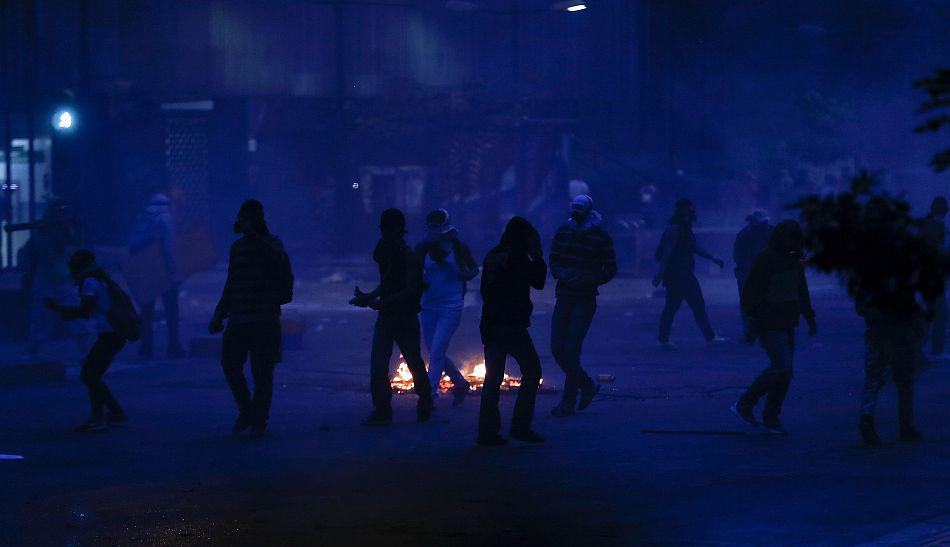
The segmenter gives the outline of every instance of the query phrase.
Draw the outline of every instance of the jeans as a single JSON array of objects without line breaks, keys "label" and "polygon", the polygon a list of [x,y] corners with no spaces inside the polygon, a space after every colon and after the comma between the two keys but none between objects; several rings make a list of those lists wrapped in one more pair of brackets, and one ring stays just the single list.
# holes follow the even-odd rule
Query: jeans
[{"label": "jeans", "polygon": [[934,317],[932,322],[927,330],[927,334],[930,339],[931,349],[934,354],[940,354],[944,353],[946,344],[946,334],[948,318],[948,306],[946,294],[944,293],[937,297],[934,303]]},{"label": "jeans", "polygon": [[902,428],[912,428],[914,420],[914,404],[913,383],[919,359],[922,339],[921,331],[909,322],[907,325],[891,325],[868,328],[865,335],[867,350],[865,369],[865,379],[861,399],[861,414],[866,415],[873,415],[876,409],[880,391],[892,376],[896,386],[898,395],[899,420]]},{"label": "jeans", "polygon": [[104,375],[110,366],[114,358],[126,344],[126,339],[114,333],[100,333],[83,362],[80,377],[83,383],[87,386],[91,408],[91,420],[101,420],[104,416],[104,410],[108,409],[111,413],[122,413],[121,407],[103,380]]},{"label": "jeans", "polygon": [[795,332],[792,328],[788,330],[769,330],[759,334],[759,339],[770,361],[770,366],[760,374],[739,400],[739,405],[748,408],[754,407],[763,395],[767,396],[765,407],[763,411],[763,422],[767,425],[777,424],[782,405],[788,392],[793,374],[793,359],[795,340]]},{"label": "jeans", "polygon": [[498,334],[485,341],[486,376],[481,397],[479,419],[479,438],[488,438],[498,434],[501,427],[501,417],[499,409],[500,387],[503,380],[507,356],[512,356],[520,367],[522,378],[515,405],[511,429],[519,431],[530,430],[534,412],[536,395],[541,381],[541,367],[540,360],[527,328]]},{"label": "jeans", "polygon": [[423,310],[420,315],[422,330],[426,345],[429,351],[429,364],[428,375],[431,388],[435,393],[438,389],[443,373],[447,374],[456,388],[468,390],[469,384],[453,360],[446,355],[447,350],[452,337],[460,325],[462,310]]},{"label": "jeans", "polygon": [[[164,292],[161,297],[166,317],[167,333],[167,346],[170,353],[181,351],[179,336],[179,296],[177,287]],[[156,309],[156,300],[141,305],[142,335],[141,339],[140,354],[145,355],[151,355],[154,348],[154,337],[153,326]]]},{"label": "jeans", "polygon": [[704,336],[707,340],[711,340],[716,336],[712,328],[705,308],[705,304],[701,289],[697,279],[693,273],[686,275],[672,276],[664,281],[666,288],[666,302],[660,318],[659,341],[664,343],[669,341],[669,337],[674,317],[684,300],[692,310],[694,317]]},{"label": "jeans", "polygon": [[[281,330],[279,322],[271,323],[255,323],[228,325],[223,337],[222,366],[225,376],[241,414],[256,423],[265,422],[269,419],[269,412],[272,400],[274,368],[281,358]],[[249,355],[250,366],[254,384],[254,391],[251,395],[243,369]]]},{"label": "jeans", "polygon": [[557,299],[552,319],[551,346],[552,356],[566,375],[562,403],[571,407],[575,404],[578,390],[593,385],[593,381],[581,366],[580,359],[583,344],[596,310],[596,298],[592,297],[580,299]]},{"label": "jeans", "polygon": [[398,346],[413,377],[415,391],[419,398],[419,406],[431,404],[432,393],[421,352],[420,339],[420,326],[417,314],[389,316],[380,314],[374,328],[370,365],[370,386],[375,413],[383,416],[392,416],[392,390],[390,382],[390,365],[394,343]]}]

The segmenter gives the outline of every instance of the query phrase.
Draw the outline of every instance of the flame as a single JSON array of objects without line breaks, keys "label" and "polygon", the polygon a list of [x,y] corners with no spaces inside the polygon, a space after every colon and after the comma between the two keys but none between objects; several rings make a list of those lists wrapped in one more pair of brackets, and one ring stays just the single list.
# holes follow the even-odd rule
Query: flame
[{"label": "flame", "polygon": [[[394,375],[391,380],[391,385],[394,390],[400,393],[411,392],[414,387],[413,377],[402,355],[401,355]],[[486,375],[486,366],[484,361],[479,361],[462,368],[469,371],[463,373],[470,386],[470,392],[479,392],[483,387]],[[510,376],[505,372],[500,389],[505,390],[515,389],[521,387],[521,378]],[[448,375],[444,374],[439,383],[439,390],[444,393],[453,389],[454,385]]]}]

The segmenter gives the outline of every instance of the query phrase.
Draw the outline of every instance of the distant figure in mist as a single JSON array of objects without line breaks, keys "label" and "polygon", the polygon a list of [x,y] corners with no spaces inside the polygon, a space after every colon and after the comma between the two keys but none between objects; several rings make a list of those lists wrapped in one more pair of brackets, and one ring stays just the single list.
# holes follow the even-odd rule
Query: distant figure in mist
[{"label": "distant figure in mist", "polygon": [[507,357],[512,355],[521,369],[522,378],[513,414],[510,436],[515,439],[532,443],[540,443],[546,440],[531,428],[536,396],[541,380],[541,367],[540,360],[528,330],[533,310],[530,289],[543,290],[547,274],[539,233],[525,218],[515,216],[509,221],[498,245],[487,254],[483,264],[481,287],[483,303],[480,331],[485,350],[486,376],[482,393],[479,418],[477,444],[484,446],[499,446],[507,444],[507,440],[500,435],[501,417],[498,406]]},{"label": "distant figure in mist", "polygon": [[[946,219],[948,211],[948,203],[946,197],[938,196],[932,202],[929,215],[923,221],[921,228],[921,235],[926,242],[942,250],[946,250],[946,238],[947,234]],[[942,355],[945,350],[948,313],[948,306],[945,292],[943,292],[934,300],[933,319],[927,330],[927,334],[930,339],[932,353],[936,356]]]},{"label": "distant figure in mist", "polygon": [[430,420],[434,409],[432,390],[421,353],[419,316],[423,285],[423,274],[420,260],[405,242],[406,222],[403,213],[396,209],[387,209],[380,215],[381,238],[375,248],[373,257],[378,266],[380,282],[377,288],[367,294],[356,287],[351,304],[377,310],[378,316],[374,329],[370,362],[370,386],[374,410],[364,421],[363,425],[376,426],[391,424],[392,418],[392,389],[389,376],[389,370],[394,344],[398,346],[413,377],[414,388],[418,398],[416,413],[419,422]]},{"label": "distant figure in mist", "polygon": [[68,321],[83,319],[91,319],[97,331],[97,338],[84,359],[80,375],[82,382],[87,386],[91,409],[90,417],[76,428],[76,432],[95,432],[107,430],[109,426],[125,422],[127,415],[102,379],[115,357],[123,348],[129,338],[136,338],[140,326],[138,317],[128,298],[103,269],[98,266],[94,254],[88,250],[82,249],[73,253],[68,262],[69,272],[79,290],[80,301],[78,306],[65,305],[51,298],[46,301],[46,307],[59,314],[62,319]]},{"label": "distant figure in mist", "polygon": [[666,303],[661,315],[658,340],[662,347],[670,350],[674,347],[670,342],[669,337],[675,315],[684,300],[691,309],[698,325],[707,341],[712,342],[722,341],[710,325],[701,288],[695,274],[695,254],[711,261],[722,269],[724,262],[703,249],[698,243],[693,232],[693,224],[697,218],[695,205],[689,199],[681,199],[676,202],[674,214],[670,218],[656,253],[656,257],[660,264],[658,273],[653,280],[653,285],[658,286],[662,283],[666,289]]},{"label": "distant figure in mist", "polygon": [[444,209],[437,209],[427,214],[424,240],[416,248],[415,252],[423,266],[424,289],[422,294],[420,319],[424,339],[429,351],[429,366],[428,375],[433,394],[437,394],[443,373],[448,375],[453,384],[454,406],[462,404],[471,387],[454,361],[446,354],[452,338],[460,324],[468,282],[478,276],[479,268],[468,246],[459,239],[457,229],[452,225],[449,213]]},{"label": "distant figure in mist", "polygon": [[29,357],[34,360],[40,357],[46,345],[59,335],[68,334],[75,339],[80,351],[85,351],[84,329],[77,324],[67,326],[45,309],[44,304],[50,298],[65,304],[76,305],[79,301],[67,263],[70,255],[78,249],[80,243],[79,232],[75,223],[70,221],[70,211],[66,202],[60,199],[54,199],[45,206],[42,226],[31,231],[29,239],[20,252],[20,263],[23,268],[22,287],[30,296],[28,345]]},{"label": "distant figure in mist", "polygon": [[[603,226],[603,218],[593,207],[592,198],[583,194],[574,198],[570,205],[570,219],[560,226],[554,238],[549,260],[552,274],[557,281],[555,308],[552,320],[551,342],[552,354],[566,376],[562,401],[551,411],[552,415],[561,417],[575,414],[575,403],[580,411],[588,407],[600,388],[581,366],[580,360],[583,343],[597,308],[598,287],[610,281],[617,274],[617,264],[612,239]],[[576,401],[580,391],[580,402]]]},{"label": "distant figure in mist", "polygon": [[762,416],[762,424],[768,432],[775,434],[788,434],[779,418],[792,378],[796,331],[801,316],[808,322],[809,335],[814,335],[817,329],[803,264],[803,233],[798,221],[786,220],[776,226],[768,242],[767,249],[755,257],[742,289],[741,304],[744,314],[748,319],[749,333],[760,340],[771,365],[761,373],[732,407],[732,412],[752,426],[758,428],[759,423],[754,414],[755,407],[761,397],[767,397]]},{"label": "distant figure in mist", "polygon": [[[734,273],[736,277],[740,298],[746,281],[749,275],[754,259],[768,247],[772,228],[769,217],[763,210],[756,210],[746,218],[747,224],[737,235],[734,245],[733,254],[735,265]],[[754,337],[751,332],[750,320],[745,311],[741,311],[742,341],[750,344],[754,342]]]},{"label": "distant figure in mist", "polygon": [[[224,331],[221,361],[224,374],[238,407],[238,414],[232,429],[236,435],[250,428],[252,436],[261,436],[266,432],[273,393],[274,366],[282,360],[281,305],[292,302],[294,280],[289,258],[279,238],[271,234],[266,223],[262,204],[256,200],[247,200],[239,210],[232,230],[242,236],[233,243],[230,250],[227,280],[209,326],[209,332],[214,334]],[[254,386],[253,396],[250,391],[243,369],[249,357]]]},{"label": "distant figure in mist", "polygon": [[[158,244],[162,261],[170,282],[170,287],[161,297],[165,314],[167,329],[167,357],[173,359],[182,358],[184,354],[179,337],[179,292],[181,281],[179,276],[175,254],[175,244],[176,224],[172,209],[172,201],[164,192],[152,195],[147,206],[138,216],[134,222],[129,242],[129,255],[135,255],[153,245]],[[142,339],[138,354],[141,359],[151,359],[154,355],[154,334],[153,329],[156,307],[156,302],[139,302],[143,324]]]}]

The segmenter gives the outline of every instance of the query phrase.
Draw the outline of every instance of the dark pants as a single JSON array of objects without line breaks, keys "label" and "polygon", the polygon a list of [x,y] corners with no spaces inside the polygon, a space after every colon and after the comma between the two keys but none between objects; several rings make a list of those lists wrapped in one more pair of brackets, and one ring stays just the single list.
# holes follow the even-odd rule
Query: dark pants
[{"label": "dark pants", "polygon": [[[228,325],[223,337],[222,364],[224,374],[232,392],[240,413],[256,423],[267,422],[272,399],[274,367],[281,359],[281,330],[279,322],[263,322],[246,324]],[[250,365],[254,386],[253,397],[242,369],[250,356]]]},{"label": "dark pants", "polygon": [[111,412],[116,413],[123,412],[121,407],[105,383],[102,379],[115,357],[127,343],[124,338],[114,333],[100,333],[83,362],[80,378],[87,387],[91,406],[91,419],[100,420],[104,417],[104,410],[107,409]]},{"label": "dark pants", "polygon": [[945,352],[946,334],[948,318],[948,305],[945,292],[936,298],[934,304],[934,317],[932,323],[929,327],[927,333],[930,339],[932,353],[939,355]]},{"label": "dark pants", "polygon": [[431,404],[432,394],[424,361],[421,354],[419,320],[416,314],[400,316],[379,316],[375,325],[373,338],[370,367],[370,386],[375,412],[383,416],[392,416],[392,390],[390,382],[390,365],[394,343],[399,348],[413,377],[415,391],[419,398],[419,405]]},{"label": "dark pants", "polygon": [[[172,288],[161,296],[166,318],[167,332],[167,348],[170,353],[181,351],[179,336],[179,314],[178,288]],[[142,323],[142,332],[140,354],[151,355],[154,349],[154,335],[153,326],[156,309],[156,301],[154,300],[148,303],[141,305],[140,312]]]},{"label": "dark pants", "polygon": [[504,376],[507,357],[512,356],[518,364],[522,375],[521,384],[515,405],[511,429],[524,431],[530,429],[534,413],[535,401],[541,378],[541,366],[539,357],[527,329],[499,334],[487,339],[485,343],[486,376],[481,397],[479,420],[479,437],[490,437],[498,434],[501,427],[501,417],[499,409],[500,389]]},{"label": "dark pants", "polygon": [[583,388],[592,385],[593,381],[581,366],[580,359],[583,344],[596,310],[596,296],[582,299],[557,299],[552,319],[551,346],[552,355],[566,376],[562,403],[571,407],[575,404],[578,391]]},{"label": "dark pants", "polygon": [[[751,319],[742,309],[740,304],[740,317],[742,333],[743,337],[752,337],[751,328]],[[741,304],[742,291],[748,274],[736,272],[736,276],[740,302]]]},{"label": "dark pants", "polygon": [[771,330],[760,333],[759,339],[770,361],[770,366],[759,375],[739,400],[739,405],[749,408],[754,407],[762,396],[767,396],[765,407],[763,411],[763,421],[767,426],[777,423],[785,399],[789,389],[793,374],[793,360],[795,340],[795,332],[792,328],[788,330]]},{"label": "dark pants", "polygon": [[666,302],[660,318],[659,341],[664,343],[669,341],[669,336],[674,318],[684,299],[691,309],[697,323],[706,339],[711,340],[716,336],[712,328],[706,310],[703,295],[697,279],[693,273],[677,275],[664,280],[666,291]]},{"label": "dark pants", "polygon": [[914,416],[914,405],[913,382],[921,356],[922,334],[919,328],[909,322],[907,325],[891,325],[867,328],[866,341],[867,351],[865,369],[865,379],[861,402],[863,415],[874,415],[880,391],[891,376],[896,386],[898,395],[899,419],[902,428],[913,428]]}]

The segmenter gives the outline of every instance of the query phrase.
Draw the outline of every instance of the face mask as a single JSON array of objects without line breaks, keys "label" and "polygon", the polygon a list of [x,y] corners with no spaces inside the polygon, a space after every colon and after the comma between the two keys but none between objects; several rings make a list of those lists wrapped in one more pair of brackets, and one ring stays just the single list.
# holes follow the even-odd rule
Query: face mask
[{"label": "face mask", "polygon": [[585,219],[587,215],[586,214],[575,211],[574,210],[571,214],[571,218],[576,222],[579,224],[583,222]]}]

